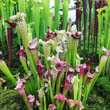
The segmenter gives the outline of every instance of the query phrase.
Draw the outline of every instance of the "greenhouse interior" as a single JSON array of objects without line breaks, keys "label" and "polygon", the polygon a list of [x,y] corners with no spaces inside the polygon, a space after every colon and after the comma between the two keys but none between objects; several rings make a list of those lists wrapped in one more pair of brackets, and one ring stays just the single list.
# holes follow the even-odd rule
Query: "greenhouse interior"
[{"label": "greenhouse interior", "polygon": [[0,110],[110,110],[110,0],[0,0]]}]

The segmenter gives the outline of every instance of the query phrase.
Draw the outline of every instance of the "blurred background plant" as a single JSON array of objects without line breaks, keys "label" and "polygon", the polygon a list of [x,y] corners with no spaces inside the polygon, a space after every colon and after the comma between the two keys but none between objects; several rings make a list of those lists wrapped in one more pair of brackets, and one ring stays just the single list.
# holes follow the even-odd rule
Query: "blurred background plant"
[{"label": "blurred background plant", "polygon": [[[68,10],[70,1],[69,0],[65,0],[61,2],[60,0],[55,0],[55,5],[53,9],[53,6],[49,4],[51,3],[50,0],[15,0],[0,0],[0,42],[2,45],[2,46],[7,43],[8,44],[9,44],[10,51],[9,54],[9,67],[11,67],[11,59],[12,49],[11,51],[12,45],[12,41],[13,37],[17,36],[18,40],[17,39],[17,44],[21,45],[22,44],[21,39],[18,28],[16,26],[16,30],[14,32],[10,33],[8,31],[11,25],[7,25],[10,24],[9,17],[17,13],[18,12],[22,12],[26,13],[26,20],[28,31],[28,36],[31,41],[33,37],[34,38],[37,37],[38,39],[42,39],[44,40],[45,33],[47,32],[47,27],[51,27],[49,28],[53,30],[53,31],[61,29],[66,29],[68,18]],[[63,21],[61,25],[60,18],[61,20],[61,15],[59,12],[62,8],[63,6],[63,15],[62,17]],[[8,23],[8,24],[5,23],[6,19]],[[11,28],[13,28],[12,26]],[[11,23],[12,25],[12,22]]]}]

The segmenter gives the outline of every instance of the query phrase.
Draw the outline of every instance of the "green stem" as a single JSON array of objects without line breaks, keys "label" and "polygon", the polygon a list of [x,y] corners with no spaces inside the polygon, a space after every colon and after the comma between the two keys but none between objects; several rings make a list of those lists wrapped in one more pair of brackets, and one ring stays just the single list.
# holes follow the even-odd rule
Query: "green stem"
[{"label": "green stem", "polygon": [[60,0],[54,0],[55,2],[55,16],[54,29],[55,32],[55,29],[58,29],[58,20],[59,14],[60,4]]},{"label": "green stem", "polygon": [[63,0],[63,30],[66,30],[67,24],[68,12],[69,5],[68,0]]},{"label": "green stem", "polygon": [[29,74],[29,70],[26,62],[26,58],[22,56],[20,56],[20,60],[22,65],[23,66],[26,73],[27,74]]},{"label": "green stem", "polygon": [[26,10],[25,9],[25,3],[26,5],[25,0],[18,0],[19,12],[24,12],[24,14]]},{"label": "green stem", "polygon": [[0,69],[12,82],[16,87],[16,80],[10,71],[6,64],[3,60],[0,60]]},{"label": "green stem", "polygon": [[44,110],[48,110],[46,108],[46,97],[44,92]]},{"label": "green stem", "polygon": [[[56,93],[57,95],[60,91],[60,87],[62,76],[60,75],[57,80],[56,91]],[[62,73],[61,72],[61,74],[62,74]]]},{"label": "green stem", "polygon": [[54,97],[52,89],[50,77],[49,79],[49,83],[48,81],[49,85],[50,95],[52,103],[54,103]]},{"label": "green stem", "polygon": [[78,92],[79,90],[78,95],[78,100],[81,100],[82,88],[82,84],[83,78],[84,77],[80,76],[79,87],[79,88]]},{"label": "green stem", "polygon": [[85,106],[87,99],[89,93],[91,88],[91,83],[88,83],[85,89],[84,96],[83,101],[82,99],[82,104]]}]

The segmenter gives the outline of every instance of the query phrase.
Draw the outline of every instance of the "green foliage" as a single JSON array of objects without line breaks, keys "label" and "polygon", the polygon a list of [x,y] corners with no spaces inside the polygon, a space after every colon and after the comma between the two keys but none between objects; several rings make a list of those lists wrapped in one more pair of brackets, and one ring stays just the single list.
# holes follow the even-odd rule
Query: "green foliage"
[{"label": "green foliage", "polygon": [[55,16],[54,29],[55,32],[55,29],[58,29],[58,22],[59,24],[58,20],[60,7],[60,0],[55,0]]},{"label": "green foliage", "polygon": [[[60,6],[60,0],[54,0],[55,2],[55,9],[53,12],[50,8],[50,0],[0,0],[0,17],[1,15],[0,22],[0,41],[3,45],[6,39],[8,44],[7,30],[8,26],[4,21],[6,20],[10,20],[10,16],[11,16],[17,13],[18,12],[22,12],[26,14],[27,18],[26,17],[26,21],[28,24],[32,24],[33,30],[31,30],[31,34],[35,37],[36,36],[38,38],[44,39],[44,35],[46,31],[47,33],[47,29],[48,25],[52,30],[52,27],[54,28],[53,30],[61,28],[60,27],[60,12],[59,14]],[[63,21],[64,19],[63,25],[63,29],[65,29],[65,31],[67,26],[68,12],[69,4],[68,0],[65,0],[63,4]],[[17,29],[17,33],[16,31],[18,38],[18,44],[21,45],[20,38],[20,36],[18,31]],[[53,18],[55,15],[55,21]]]},{"label": "green foliage", "polygon": [[[102,54],[101,49],[102,45],[103,46],[108,49],[110,49],[110,36],[109,38],[110,34],[110,21],[109,23],[110,15],[110,6],[109,5],[102,8],[97,9],[98,15],[98,39],[97,46],[99,58],[100,58]],[[109,67],[110,61],[109,57],[108,60],[105,66],[104,72],[108,74],[110,70]]]},{"label": "green foliage", "polygon": [[107,93],[103,87],[107,84],[105,83],[109,81],[106,80],[110,79],[110,76],[109,78],[105,77],[103,78],[102,76],[97,82],[95,87],[94,88],[91,92],[91,94],[89,94],[86,106],[85,106],[84,110],[109,110],[110,108],[110,95],[109,94],[105,94]]},{"label": "green foliage", "polygon": [[0,90],[0,110],[25,110],[25,109],[24,106],[25,108],[23,101],[21,97],[18,93],[17,91],[13,90]]},{"label": "green foliage", "polygon": [[63,29],[66,30],[67,25],[67,21],[68,11],[69,5],[69,1],[65,0],[64,0],[63,5]]},{"label": "green foliage", "polygon": [[[21,11],[21,12],[25,12],[26,11],[27,15],[27,16],[31,15],[29,16],[33,15],[32,17],[33,21],[29,20],[29,17],[28,20],[28,25],[29,23],[33,25],[34,25],[33,33],[38,37],[44,39],[44,32],[48,31],[47,30],[47,26],[53,23],[49,22],[49,21],[52,17],[52,13],[50,17],[49,0],[44,0],[43,1],[43,5],[37,3],[33,5],[32,12],[27,13],[28,12],[25,9],[25,5],[19,5],[19,3],[18,2],[19,8],[19,9],[25,10],[25,11]],[[37,98],[37,94],[36,90],[40,89],[39,86],[42,88],[44,88],[44,81],[39,81],[39,78],[36,71],[36,63],[35,65],[31,55],[32,54],[28,48],[29,47],[28,38],[27,27],[22,27],[20,23],[19,27],[22,30],[20,30],[23,35],[22,34],[23,44],[24,44],[27,55],[27,57],[30,63],[30,67],[35,79],[29,79],[29,80],[26,84],[26,90],[27,94],[33,93],[32,94],[34,95],[35,92],[36,96]],[[0,100],[2,100],[0,103],[1,104],[0,106],[3,110],[7,110],[8,107],[8,110],[24,110],[18,107],[22,107],[17,103],[17,105],[15,100],[19,98],[16,92],[12,91],[11,92],[9,91],[2,90],[1,94],[0,95]],[[68,52],[66,56],[67,56],[67,60],[71,60],[70,61],[66,61],[71,65],[75,65],[74,67],[75,69],[76,67],[76,60],[78,41],[76,44],[72,42],[71,43],[70,48],[65,52]],[[95,77],[92,81],[92,84],[88,84],[84,90],[83,92],[80,92],[79,93],[79,101],[81,97],[81,93],[85,92],[84,93],[84,99],[83,103],[85,104],[89,93],[91,89],[91,87],[93,87],[96,81],[100,74],[105,63],[102,62],[99,66],[99,74],[97,73]],[[55,26],[53,30],[58,29],[59,31],[60,17],[59,11],[60,9],[60,0],[55,0],[55,21],[52,22],[56,23],[53,25]],[[103,87],[104,91],[108,93],[109,95],[110,87],[110,83],[108,78],[101,78],[103,79],[99,79],[97,86]],[[69,3],[65,0],[65,2],[63,1],[64,2],[63,7],[63,29],[66,29],[67,23],[67,19]],[[103,40],[102,38],[100,39],[102,32],[102,25],[103,21],[102,17],[104,16],[98,16],[100,23],[99,22],[98,44],[98,48],[100,51],[102,40]],[[3,67],[6,66],[4,63],[1,65],[1,70],[11,79],[13,80],[10,72],[8,69],[3,71]],[[56,85],[56,92],[57,90],[59,91],[55,93],[59,93],[60,89],[60,85],[63,81],[62,80],[58,78],[57,81],[58,88]],[[44,110],[46,110],[46,105],[48,102],[48,101],[46,102],[46,95],[50,95],[48,94],[42,93],[44,94],[44,98],[42,102],[41,100],[41,105],[43,101],[44,105]],[[55,94],[53,96],[52,92],[54,89],[52,91],[51,83],[49,83],[49,91],[51,96],[50,96],[53,103],[53,97]],[[104,100],[104,99],[100,97],[94,97],[97,98],[96,102],[96,104],[98,99],[98,103],[103,104]],[[79,85],[80,91],[81,91],[83,85],[82,84],[82,79],[80,79],[80,87]],[[8,7],[9,0],[6,0],[6,7]],[[96,105],[96,110],[101,109],[101,107],[97,106],[97,103]],[[88,32],[85,32],[85,37],[89,36],[88,35]],[[45,46],[45,50],[47,50],[49,46]],[[87,25],[88,27],[88,22],[85,29],[88,30]],[[9,16],[9,12],[7,10],[7,16]],[[51,66],[48,67],[48,63],[47,66],[47,71]],[[87,21],[89,21],[89,16],[88,16],[87,17]],[[108,34],[106,35],[109,35],[110,29],[109,27]],[[44,64],[47,62],[42,59]],[[89,47],[89,43],[86,42],[87,45],[88,43],[88,49]],[[36,14],[36,9],[39,12],[37,13]],[[48,56],[52,56],[54,54],[52,54]],[[26,0],[22,0],[21,2],[25,1]],[[61,56],[62,55],[59,55],[59,59]],[[37,85],[39,85],[38,88],[37,87],[36,89]],[[110,43],[107,43],[108,46]],[[5,28],[6,29],[7,29],[6,25]],[[52,43],[55,41],[54,39]],[[109,48],[105,46],[107,49]],[[101,56],[101,52],[99,52],[100,54]],[[7,75],[7,71],[8,71],[8,75]],[[30,3],[26,4],[29,5],[29,4]],[[1,29],[2,27],[2,26],[0,27]],[[58,41],[60,41],[59,38]],[[73,48],[74,46],[75,48],[75,49]],[[3,66],[2,66],[3,64],[5,65]],[[107,66],[108,68],[110,67],[108,66]],[[30,90],[30,91],[28,90],[29,88]],[[27,0],[30,1],[32,0]],[[22,8],[19,7],[21,6]],[[11,14],[12,16],[12,11]],[[90,23],[91,25],[91,20]],[[47,61],[47,56],[46,59]],[[61,61],[63,58],[62,56],[62,58]],[[61,107],[63,110],[62,106]],[[93,109],[95,110],[94,107]],[[30,5],[29,7],[31,7]],[[29,9],[28,11],[30,11]],[[23,23],[22,25],[24,25]],[[63,36],[62,34],[61,36]],[[107,41],[109,41],[108,39]],[[21,44],[20,42],[19,44]],[[50,53],[52,53],[51,51]],[[10,74],[10,78],[9,76]],[[73,93],[75,93],[74,91]],[[20,0],[19,1],[20,3]],[[87,3],[88,5],[88,2]],[[87,14],[88,15],[88,12]],[[110,25],[109,26],[110,28]],[[41,34],[43,35],[40,35]],[[19,39],[20,41],[20,38]],[[70,42],[69,43],[70,45]],[[106,42],[105,43],[106,45]],[[74,63],[75,61],[75,64]],[[15,84],[15,81],[14,82]],[[42,107],[43,109],[43,106]],[[59,106],[58,107],[59,109]]]},{"label": "green foliage", "polygon": [[[110,76],[106,77],[102,77],[98,79],[97,84],[96,84],[99,89],[99,91],[100,91],[102,95],[109,95],[110,91]],[[103,90],[103,91],[102,92],[102,90]]]}]

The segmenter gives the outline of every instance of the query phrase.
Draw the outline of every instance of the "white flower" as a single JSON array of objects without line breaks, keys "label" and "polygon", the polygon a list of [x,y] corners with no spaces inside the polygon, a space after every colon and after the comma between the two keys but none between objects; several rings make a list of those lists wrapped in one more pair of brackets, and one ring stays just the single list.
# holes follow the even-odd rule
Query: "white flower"
[{"label": "white flower", "polygon": [[50,56],[46,59],[49,61],[53,61],[55,58],[55,56],[50,57]]},{"label": "white flower", "polygon": [[63,53],[63,48],[61,46],[57,46],[56,48],[56,52],[59,53]]},{"label": "white flower", "polygon": [[10,19],[14,20],[18,20],[16,19],[20,17],[20,20],[24,20],[26,18],[26,14],[24,13],[18,13],[15,15],[10,17]]},{"label": "white flower", "polygon": [[15,20],[17,19],[16,15],[12,16],[11,15],[10,19]]},{"label": "white flower", "polygon": [[2,55],[2,51],[0,51],[0,55]]},{"label": "white flower", "polygon": [[71,30],[73,31],[71,32],[76,32],[77,30],[76,25],[73,25]]},{"label": "white flower", "polygon": [[99,71],[99,69],[98,65],[95,69],[95,70],[98,74]]},{"label": "white flower", "polygon": [[102,50],[106,52],[108,50],[103,46],[102,45]]}]

